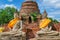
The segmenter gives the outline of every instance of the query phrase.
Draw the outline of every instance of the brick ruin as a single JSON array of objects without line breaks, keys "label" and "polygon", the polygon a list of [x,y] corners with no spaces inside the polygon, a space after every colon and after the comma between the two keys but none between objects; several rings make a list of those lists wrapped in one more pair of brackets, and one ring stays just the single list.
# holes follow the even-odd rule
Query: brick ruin
[{"label": "brick ruin", "polygon": [[[40,20],[48,17],[47,16],[46,9],[43,14],[40,14],[40,9],[39,11],[38,4],[34,1],[27,1],[23,3],[21,8],[19,16],[20,16],[23,22],[23,27],[22,25],[23,29],[23,32],[24,30],[27,34],[28,35],[30,36],[27,38],[30,38],[34,36],[33,34],[34,34],[39,30],[41,29],[38,28]],[[37,20],[35,21],[32,20],[33,17],[30,15],[32,13],[37,13],[37,17],[36,15]],[[32,36],[31,37],[31,35],[32,35]]]},{"label": "brick ruin", "polygon": [[39,15],[40,11],[38,8],[38,4],[36,2],[32,1],[27,1],[23,3],[20,11],[20,15],[24,15],[22,14],[26,15],[30,15],[31,12],[37,12]]},{"label": "brick ruin", "polygon": [[[42,18],[46,18],[47,16],[46,10],[44,11],[43,15],[40,14],[40,11],[38,7],[38,4],[35,1],[27,1],[22,4],[22,5],[19,16],[24,20],[25,19],[24,23],[25,22],[25,24],[27,23],[27,24],[30,23],[30,21],[31,21],[31,23],[34,23],[34,21],[32,20],[32,16],[29,14],[34,13],[34,12],[37,13],[37,17],[36,18],[37,18],[37,22],[39,22]],[[31,19],[31,20],[30,19]],[[30,20],[30,21],[29,20]]]}]

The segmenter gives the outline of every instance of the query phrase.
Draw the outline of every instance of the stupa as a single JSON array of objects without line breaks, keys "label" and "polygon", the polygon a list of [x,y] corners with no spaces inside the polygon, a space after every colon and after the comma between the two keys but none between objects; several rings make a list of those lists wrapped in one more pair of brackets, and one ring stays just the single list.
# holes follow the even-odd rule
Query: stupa
[{"label": "stupa", "polygon": [[35,12],[39,14],[40,12],[39,8],[38,10],[38,4],[34,1],[30,0],[26,0],[28,1],[25,1],[22,5],[20,12],[20,16],[24,15],[28,15],[32,13],[33,12]]},{"label": "stupa", "polygon": [[[28,36],[28,38],[35,37],[33,34],[37,31],[41,29],[38,28],[38,23],[40,20],[41,16],[39,8],[38,7],[38,3],[37,5],[36,1],[32,0],[29,0],[25,1],[22,5],[19,16],[20,16],[23,23],[22,24],[23,31],[28,31],[25,33],[28,33],[26,34],[31,36]],[[37,20],[35,21],[33,20],[33,16],[30,15],[33,14]],[[35,12],[36,14],[38,16],[35,16]],[[28,29],[25,29],[26,28]]]},{"label": "stupa", "polygon": [[[19,17],[21,17],[21,20],[22,20],[22,27],[24,32],[26,32],[26,35],[28,39],[33,38],[36,36],[36,32],[39,31],[37,34],[40,34],[41,32],[39,30],[40,30],[39,25],[43,19],[47,19],[47,13],[46,10],[44,12],[43,14],[40,14],[40,10],[39,11],[38,4],[36,3],[36,1],[29,0],[24,2],[24,3],[23,3],[20,11]],[[33,19],[36,18],[36,20]],[[45,29],[44,32],[45,32]],[[31,15],[31,14],[33,14]],[[34,15],[32,16],[32,15]],[[46,21],[47,22],[47,21]],[[47,26],[46,27],[47,27]],[[47,30],[47,29],[46,29]],[[39,32],[40,32],[40,33]]]}]

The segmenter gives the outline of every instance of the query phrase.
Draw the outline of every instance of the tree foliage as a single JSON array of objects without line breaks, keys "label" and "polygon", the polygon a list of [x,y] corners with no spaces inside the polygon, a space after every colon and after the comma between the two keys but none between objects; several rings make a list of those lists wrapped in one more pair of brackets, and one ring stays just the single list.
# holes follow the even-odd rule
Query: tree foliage
[{"label": "tree foliage", "polygon": [[29,15],[32,16],[34,21],[38,20],[37,19],[37,16],[40,15],[41,15],[41,13],[33,12]]},{"label": "tree foliage", "polygon": [[29,14],[33,17],[34,22],[35,20],[36,22],[37,13],[34,12],[34,13]]},{"label": "tree foliage", "polygon": [[59,21],[55,19],[52,18],[48,18],[54,23],[59,23]]},{"label": "tree foliage", "polygon": [[7,7],[3,9],[0,9],[0,25],[3,24],[7,23],[12,19],[13,19],[14,12],[18,9],[13,8],[15,7],[10,8],[12,7]]}]

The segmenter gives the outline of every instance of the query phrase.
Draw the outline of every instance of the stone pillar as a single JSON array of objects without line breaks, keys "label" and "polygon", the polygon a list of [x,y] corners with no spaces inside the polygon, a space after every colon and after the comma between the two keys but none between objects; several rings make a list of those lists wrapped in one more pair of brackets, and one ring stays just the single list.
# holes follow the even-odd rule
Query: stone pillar
[{"label": "stone pillar", "polygon": [[44,12],[42,15],[42,19],[43,19],[47,18],[47,14],[48,15],[45,9]]}]

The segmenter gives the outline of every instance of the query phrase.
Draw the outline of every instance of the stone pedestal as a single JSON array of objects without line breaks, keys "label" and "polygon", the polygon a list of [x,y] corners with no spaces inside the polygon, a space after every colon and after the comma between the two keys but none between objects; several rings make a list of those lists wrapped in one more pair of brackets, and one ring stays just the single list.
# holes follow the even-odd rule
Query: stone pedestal
[{"label": "stone pedestal", "polygon": [[2,32],[4,33],[0,33],[0,40],[26,40],[26,36],[25,33],[20,34],[22,33],[16,33],[6,32]]}]

